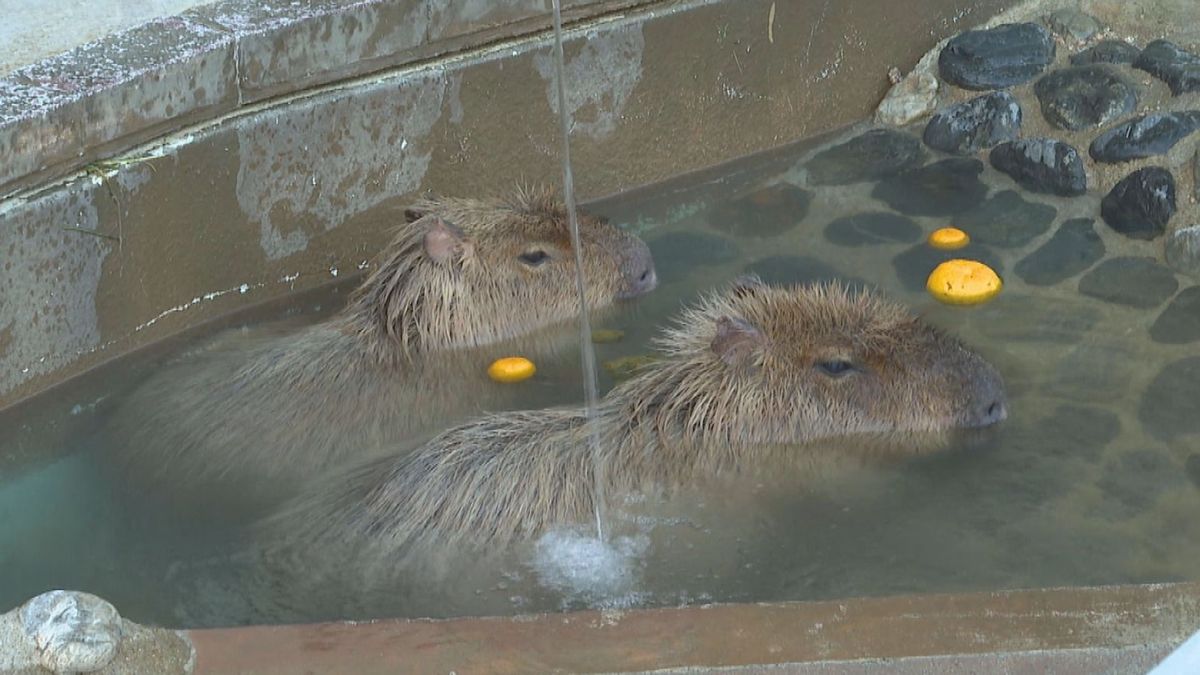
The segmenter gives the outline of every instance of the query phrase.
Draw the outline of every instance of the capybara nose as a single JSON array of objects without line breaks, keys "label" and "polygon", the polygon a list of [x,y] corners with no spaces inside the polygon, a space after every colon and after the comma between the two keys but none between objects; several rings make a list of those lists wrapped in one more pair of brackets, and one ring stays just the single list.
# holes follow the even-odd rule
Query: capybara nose
[{"label": "capybara nose", "polygon": [[1000,400],[995,400],[985,406],[979,418],[979,426],[989,426],[1000,422],[1007,418],[1007,408],[1004,402]]},{"label": "capybara nose", "polygon": [[642,243],[626,261],[624,290],[618,295],[618,299],[630,299],[647,293],[657,288],[657,277],[652,256],[649,249]]}]

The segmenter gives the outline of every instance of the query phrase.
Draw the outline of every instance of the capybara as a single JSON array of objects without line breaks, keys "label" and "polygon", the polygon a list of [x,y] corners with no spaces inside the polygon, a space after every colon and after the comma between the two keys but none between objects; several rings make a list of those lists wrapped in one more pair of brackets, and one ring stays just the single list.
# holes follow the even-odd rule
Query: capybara
[{"label": "capybara", "polygon": [[[224,506],[233,511],[269,505],[306,479],[346,462],[453,423],[512,395],[485,378],[488,360],[508,354],[497,349],[518,339],[517,352],[532,357],[575,342],[576,332],[564,330],[579,313],[574,259],[566,210],[550,191],[519,190],[507,198],[487,200],[448,198],[424,200],[405,211],[406,219],[369,276],[337,317],[296,332],[259,330],[247,336],[231,335],[155,374],[124,400],[113,421],[111,441],[119,469],[146,490],[156,490],[191,508],[187,496],[198,496],[212,509]],[[657,284],[652,257],[643,241],[606,222],[581,214],[579,220],[588,305],[596,311],[651,291]]]},{"label": "capybara", "polygon": [[[607,393],[594,420],[598,462],[593,460],[585,411],[575,408],[499,413],[462,424],[431,439],[416,450],[374,460],[320,482],[264,525],[307,541],[333,540],[380,549],[385,560],[417,541],[465,539],[496,548],[556,525],[588,521],[597,483],[613,496],[653,486],[668,488],[734,468],[764,452],[805,453],[804,443],[854,435],[880,452],[912,452],[906,434],[946,435],[951,430],[989,426],[1006,418],[1006,398],[1001,377],[991,365],[958,341],[870,291],[853,292],[840,285],[773,287],[749,277],[687,309],[660,340],[661,357]],[[335,542],[319,546],[340,551]]]}]

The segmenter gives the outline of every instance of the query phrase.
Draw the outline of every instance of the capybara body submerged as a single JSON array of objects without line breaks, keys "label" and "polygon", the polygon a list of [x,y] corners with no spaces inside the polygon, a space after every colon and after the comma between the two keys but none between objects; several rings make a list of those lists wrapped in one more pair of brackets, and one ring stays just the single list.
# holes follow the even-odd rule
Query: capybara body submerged
[{"label": "capybara body submerged", "polygon": [[676,486],[737,467],[767,452],[804,453],[809,442],[836,437],[859,437],[878,452],[905,453],[914,451],[904,436],[992,425],[1007,416],[1001,376],[985,360],[954,339],[871,292],[853,293],[838,285],[778,288],[747,278],[689,310],[661,339],[662,357],[603,397],[597,416],[598,461],[593,460],[585,412],[577,408],[499,413],[465,423],[433,438],[414,451],[381,458],[314,485],[308,493],[267,522],[270,529],[329,550],[342,550],[346,544],[377,549],[384,561],[423,540],[469,540],[493,548],[539,534],[552,525],[586,522],[592,513],[597,482],[613,496],[650,487]]},{"label": "capybara body submerged", "polygon": [[[213,506],[268,505],[303,481],[351,459],[357,460],[490,407],[502,407],[511,393],[485,379],[488,359],[508,355],[491,349],[508,344],[533,358],[571,343],[575,333],[559,328],[578,314],[574,261],[566,212],[551,193],[521,190],[505,200],[439,199],[422,201],[406,211],[406,221],[342,313],[319,325],[284,334],[267,330],[226,337],[152,376],[122,404],[111,430],[120,468],[143,488],[156,490],[185,505],[193,495]],[[588,305],[597,310],[653,290],[657,282],[649,250],[641,240],[595,218],[579,217]]]}]

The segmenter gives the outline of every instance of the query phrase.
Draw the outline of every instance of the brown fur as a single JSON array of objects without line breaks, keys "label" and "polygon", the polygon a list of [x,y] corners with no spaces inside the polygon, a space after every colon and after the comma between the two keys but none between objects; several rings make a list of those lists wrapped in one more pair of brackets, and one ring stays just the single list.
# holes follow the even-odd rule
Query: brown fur
[{"label": "brown fur", "polygon": [[[210,508],[269,502],[307,478],[479,411],[481,405],[502,406],[508,391],[486,380],[487,361],[504,354],[496,349],[520,338],[519,353],[533,357],[555,351],[572,332],[553,328],[578,315],[574,262],[564,209],[548,192],[521,191],[504,200],[425,199],[407,211],[408,218],[345,310],[335,318],[297,333],[262,330],[217,341],[217,345],[156,374],[124,402],[113,424],[113,444],[121,467],[143,488],[156,489],[185,504],[198,497]],[[616,300],[647,292],[655,283],[649,251],[640,240],[596,219],[580,216],[589,306],[604,310]],[[534,250],[546,253],[543,263],[531,267],[517,257]]]},{"label": "brown fur", "polygon": [[[956,340],[914,318],[902,308],[868,293],[852,294],[839,286],[772,288],[752,280],[712,296],[686,312],[661,339],[662,358],[605,396],[597,416],[598,462],[590,456],[585,413],[577,408],[494,414],[446,431],[413,452],[379,459],[321,485],[268,524],[302,540],[325,537],[377,548],[388,556],[417,541],[434,538],[465,539],[495,546],[538,534],[553,524],[586,521],[593,507],[596,466],[609,494],[685,483],[738,466],[767,452],[804,453],[799,444],[851,434],[875,441],[874,452],[911,452],[906,435],[988,425],[1005,417],[1003,384],[995,369]],[[840,376],[831,375],[820,364],[846,360],[854,368]]]}]

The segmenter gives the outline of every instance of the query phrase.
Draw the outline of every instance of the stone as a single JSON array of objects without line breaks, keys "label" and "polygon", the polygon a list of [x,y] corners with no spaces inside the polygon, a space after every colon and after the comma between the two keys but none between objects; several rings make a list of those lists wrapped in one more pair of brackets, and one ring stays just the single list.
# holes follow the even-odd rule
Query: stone
[{"label": "stone", "polygon": [[1034,286],[1047,286],[1059,283],[1088,269],[1104,256],[1106,249],[1102,240],[1093,228],[1094,220],[1089,218],[1077,218],[1063,222],[1049,241],[1014,265],[1014,272],[1027,283]]},{"label": "stone", "polygon": [[979,243],[973,241],[964,248],[949,251],[936,249],[923,243],[911,247],[893,257],[892,263],[900,283],[907,289],[913,291],[922,291],[931,272],[940,264],[948,260],[959,258],[978,261],[988,265],[1003,279],[1003,263],[995,252]]},{"label": "stone", "polygon": [[1169,440],[1183,435],[1200,433],[1200,417],[1197,413],[1197,402],[1200,398],[1200,356],[1190,356],[1165,364],[1146,388],[1139,403],[1138,416],[1146,432],[1159,440]]},{"label": "stone", "polygon": [[809,185],[843,185],[882,179],[921,164],[925,161],[925,152],[922,148],[920,140],[908,133],[886,129],[874,129],[847,141],[818,152],[806,165]]},{"label": "stone", "polygon": [[1028,191],[1062,196],[1077,196],[1085,193],[1087,188],[1087,178],[1082,157],[1074,147],[1064,142],[1048,138],[1032,138],[1003,143],[995,147],[988,156],[993,167],[1010,177]]},{"label": "stone", "polygon": [[1196,202],[1200,203],[1200,149],[1198,149],[1193,161],[1193,194]]},{"label": "stone", "polygon": [[1109,66],[1104,64],[1076,66],[1055,70],[1038,80],[1034,87],[1034,92],[1039,101],[1043,115],[1048,122],[1060,129],[1076,131],[1101,127],[1134,111],[1138,102],[1138,95],[1134,86]]},{"label": "stone", "polygon": [[1176,198],[1174,177],[1167,169],[1159,167],[1146,167],[1133,172],[1117,183],[1101,201],[1101,215],[1105,222],[1113,229],[1131,238],[1145,240],[1153,239],[1163,234],[1170,219],[1176,211]]},{"label": "stone", "polygon": [[946,108],[935,114],[924,129],[923,139],[926,145],[936,150],[953,154],[971,154],[1019,136],[1022,117],[1021,107],[1015,98],[1007,92],[992,92]]},{"label": "stone", "polygon": [[1168,456],[1158,451],[1144,449],[1124,453],[1106,464],[1102,475],[1097,485],[1107,497],[1117,502],[1110,505],[1123,515],[1131,515],[1143,511],[1152,505],[1163,492],[1182,484],[1179,468]]},{"label": "stone", "polygon": [[1149,43],[1132,63],[1134,67],[1149,73],[1167,83],[1174,95],[1200,91],[1200,56],[1190,52],[1169,41],[1160,39]]},{"label": "stone", "polygon": [[32,598],[20,609],[20,621],[26,636],[35,646],[43,666],[53,672],[72,673],[98,670],[108,664],[115,656],[122,636],[121,618],[113,606],[97,596],[75,591],[53,590]]},{"label": "stone", "polygon": [[731,262],[741,254],[737,243],[724,237],[700,232],[672,232],[655,238],[647,242],[655,262],[657,276],[664,282],[677,281],[685,277],[694,269],[702,269]]},{"label": "stone", "polygon": [[1162,312],[1149,330],[1152,339],[1157,342],[1167,344],[1184,344],[1200,340],[1200,286],[1191,286],[1180,292]]},{"label": "stone", "polygon": [[1053,416],[1043,421],[1043,427],[1050,425],[1055,431],[1046,434],[1045,453],[1052,455],[1079,457],[1094,459],[1098,457],[1102,449],[1118,436],[1121,430],[1120,419],[1113,413],[1100,407],[1069,404],[1059,404],[1055,409]]},{"label": "stone", "polygon": [[1075,65],[1086,65],[1100,63],[1123,64],[1132,64],[1141,52],[1138,48],[1124,41],[1118,40],[1103,40],[1092,47],[1070,57],[1070,64]]},{"label": "stone", "polygon": [[710,212],[709,222],[711,226],[728,234],[740,237],[766,238],[776,236],[794,227],[806,217],[813,197],[813,193],[788,183],[778,183],[755,191],[719,205]]},{"label": "stone", "polygon": [[1101,312],[1093,303],[1074,298],[1057,298],[1042,294],[1020,294],[1008,291],[987,304],[972,310],[973,324],[978,327],[979,332],[994,344],[1023,343],[1041,343],[1078,345],[1101,319]]},{"label": "stone", "polygon": [[866,281],[844,275],[828,264],[814,257],[809,256],[779,255],[760,259],[749,264],[744,268],[744,272],[756,275],[766,283],[773,285],[800,285],[841,281],[851,287],[866,287]]},{"label": "stone", "polygon": [[956,222],[957,226],[967,232],[973,240],[981,244],[1006,248],[1021,247],[1047,231],[1057,216],[1057,210],[1049,205],[1027,201],[1014,191],[1007,190],[998,192],[974,209],[960,215]]},{"label": "stone", "polygon": [[966,31],[950,39],[940,53],[938,61],[939,74],[943,80],[968,90],[982,90],[1006,88],[1023,83],[1037,76],[1054,60],[1056,49],[1052,34],[1045,27],[1032,23],[1002,24],[990,29]]},{"label": "stone", "polygon": [[1178,288],[1178,282],[1171,270],[1149,257],[1124,256],[1107,259],[1081,278],[1079,284],[1079,293],[1112,303],[1142,309],[1157,307],[1173,295]]},{"label": "stone", "polygon": [[904,126],[918,119],[932,110],[935,104],[938,90],[938,79],[930,72],[914,72],[905,77],[891,87],[877,108],[875,118],[878,123],[893,126]]},{"label": "stone", "polygon": [[1072,345],[1061,360],[1057,362],[1053,371],[1044,384],[1044,389],[1048,394],[1078,401],[1111,402],[1118,400],[1127,392],[1137,361],[1128,345],[1111,341],[1107,343],[1098,343],[1089,337],[1089,340]]},{"label": "stone", "polygon": [[1088,152],[1098,162],[1115,163],[1165,154],[1182,139],[1200,129],[1200,111],[1181,111],[1179,112],[1149,114],[1134,118],[1103,133],[1092,141]]},{"label": "stone", "polygon": [[890,212],[867,212],[840,217],[830,222],[824,230],[825,237],[833,243],[845,246],[858,246],[872,244],[895,243],[911,243],[921,238],[922,231],[919,225],[909,218]]},{"label": "stone", "polygon": [[1176,271],[1200,279],[1200,225],[1193,225],[1178,229],[1167,236],[1164,248],[1166,263]]},{"label": "stone", "polygon": [[1185,463],[1185,472],[1189,480],[1198,488],[1200,488],[1200,451],[1189,455]]},{"label": "stone", "polygon": [[1104,29],[1104,24],[1094,17],[1075,8],[1064,8],[1055,11],[1045,17],[1044,21],[1051,31],[1065,40],[1069,40],[1079,43],[1085,42]]},{"label": "stone", "polygon": [[872,190],[872,196],[900,212],[912,216],[950,216],[969,210],[979,205],[987,195],[988,188],[979,178],[984,166],[978,159],[949,158],[921,167],[907,170],[882,180]]}]

